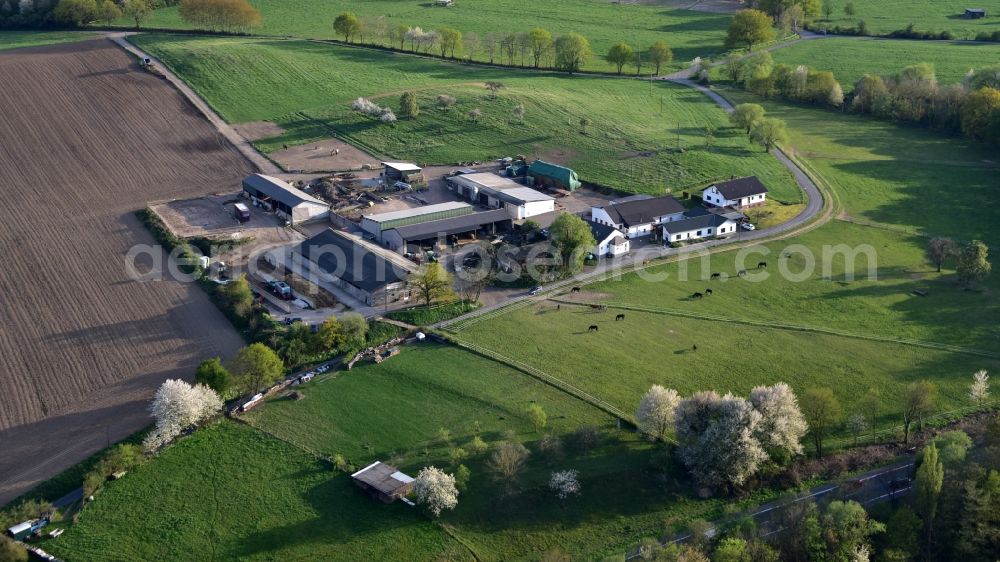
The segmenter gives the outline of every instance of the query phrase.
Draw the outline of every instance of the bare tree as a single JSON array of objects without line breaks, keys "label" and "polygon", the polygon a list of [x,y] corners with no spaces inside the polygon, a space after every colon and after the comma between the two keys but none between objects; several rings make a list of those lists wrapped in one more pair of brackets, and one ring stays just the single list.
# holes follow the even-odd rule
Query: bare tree
[{"label": "bare tree", "polygon": [[926,250],[927,259],[936,267],[937,272],[941,271],[943,263],[948,258],[956,256],[958,252],[957,246],[952,238],[942,237],[936,237],[929,240]]},{"label": "bare tree", "polygon": [[922,380],[909,385],[904,397],[903,410],[904,434],[903,439],[903,443],[907,443],[912,423],[917,420],[922,426],[923,418],[932,411],[936,401],[937,391],[936,385],[932,382],[926,380]]},{"label": "bare tree", "polygon": [[493,473],[496,480],[505,483],[509,491],[514,486],[528,456],[529,452],[522,444],[505,441],[497,444],[487,464]]}]

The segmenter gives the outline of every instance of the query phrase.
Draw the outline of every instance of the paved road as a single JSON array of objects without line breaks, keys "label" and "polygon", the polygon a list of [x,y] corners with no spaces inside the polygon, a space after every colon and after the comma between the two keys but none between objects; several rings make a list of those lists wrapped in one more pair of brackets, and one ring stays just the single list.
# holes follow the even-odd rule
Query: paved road
[{"label": "paved road", "polygon": [[159,60],[127,41],[128,32],[107,34],[109,39],[127,51],[140,58],[149,58],[164,76],[194,107],[198,109],[215,128],[221,134],[240,151],[247,160],[256,167],[259,172],[266,174],[279,174],[283,172],[278,166],[262,155],[243,137],[239,134],[224,120],[189,86]]},{"label": "paved road", "polygon": [[[788,496],[762,505],[750,511],[714,521],[710,533],[731,523],[747,518],[753,519],[761,536],[766,538],[784,531],[781,525],[782,518],[787,510],[803,502],[813,501],[819,503],[823,503],[836,500],[853,500],[866,507],[895,500],[910,494],[914,490],[910,483],[915,465],[912,458],[873,470],[846,480],[819,486],[803,493]],[[681,543],[691,538],[690,534],[680,533],[668,542]],[[631,560],[641,556],[637,547],[627,553],[626,560]]]}]

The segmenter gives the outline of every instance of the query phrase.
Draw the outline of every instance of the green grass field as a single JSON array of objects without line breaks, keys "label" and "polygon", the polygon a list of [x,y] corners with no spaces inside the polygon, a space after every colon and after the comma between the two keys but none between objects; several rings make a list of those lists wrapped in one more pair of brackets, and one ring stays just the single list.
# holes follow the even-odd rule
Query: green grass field
[{"label": "green grass field", "polygon": [[[262,13],[263,25],[254,32],[261,35],[298,37],[312,39],[339,39],[333,28],[333,20],[344,11],[351,11],[362,18],[384,16],[389,29],[399,25],[418,26],[428,30],[451,27],[464,33],[473,32],[482,37],[492,33],[498,38],[508,32],[518,33],[536,27],[546,28],[555,35],[573,31],[587,37],[595,54],[584,69],[605,72],[613,69],[602,57],[612,45],[622,40],[644,50],[657,40],[666,40],[674,52],[673,68],[680,68],[697,56],[709,56],[720,52],[731,15],[682,10],[645,4],[616,4],[603,0],[554,0],[545,4],[543,9],[525,0],[459,0],[450,8],[437,8],[432,1],[420,2],[405,0],[256,0],[254,4]],[[145,27],[159,29],[186,29],[191,27],[180,19],[176,7],[157,10]],[[474,58],[488,62],[488,57],[481,49]],[[124,19],[119,22],[123,27],[131,27],[133,23]]]},{"label": "green grass field", "polygon": [[725,95],[734,101],[762,103],[770,116],[787,121],[793,149],[837,191],[844,213],[849,217],[898,227],[926,236],[948,236],[962,240],[977,238],[992,244],[1000,243],[1000,231],[996,225],[997,211],[981,203],[990,200],[996,189],[1000,165],[995,148],[956,137],[860,116],[759,99],[741,92],[726,91]]},{"label": "green grass field", "polygon": [[96,34],[84,32],[60,31],[12,31],[0,30],[0,51],[19,48],[40,46],[54,44],[81,41],[94,38]]},{"label": "green grass field", "polygon": [[[624,551],[644,537],[659,535],[677,522],[720,514],[722,500],[695,500],[688,486],[668,475],[681,469],[656,446],[616,427],[605,413],[510,368],[454,347],[425,344],[409,348],[380,365],[366,365],[302,386],[303,400],[274,400],[246,416],[260,431],[232,422],[221,422],[171,446],[160,457],[103,489],[98,498],[51,550],[68,560],[202,559],[449,560],[534,560],[557,548],[579,560]],[[441,515],[447,534],[418,510],[399,504],[385,505],[369,499],[351,484],[347,475],[325,469],[307,451],[340,452],[358,467],[375,459],[390,460],[411,475],[427,464],[448,467],[448,447],[436,438],[439,427],[449,428],[453,445],[465,448],[478,421],[480,436],[490,444],[504,438],[522,441],[532,450],[515,495],[504,497],[504,483],[492,480],[480,455],[463,461],[473,470],[469,489],[461,494],[458,509]],[[550,417],[546,430],[564,438],[563,454],[554,458],[539,453],[535,442],[540,436],[525,418],[524,409],[533,402],[542,405]],[[579,469],[583,495],[560,503],[546,488],[551,470]],[[575,449],[565,435],[585,424],[601,428],[603,438],[592,450]],[[749,501],[760,501],[772,496],[773,491],[757,491]]]},{"label": "green grass field", "polygon": [[772,52],[775,62],[793,65],[803,64],[819,70],[832,71],[847,92],[852,90],[855,82],[865,74],[891,75],[912,64],[926,62],[934,65],[939,83],[943,85],[960,83],[967,71],[1000,62],[1000,43],[985,43],[856,38],[829,38],[816,41],[803,41]]},{"label": "green grass field", "polygon": [[428,520],[418,516],[403,504],[385,505],[369,500],[343,475],[332,473],[313,457],[289,445],[243,425],[226,421],[213,425],[170,447],[165,453],[116,482],[109,484],[60,539],[44,544],[45,549],[68,561],[179,560],[361,560],[472,560],[464,548]]},{"label": "green grass field", "polygon": [[[768,186],[774,199],[792,203],[802,202],[802,194],[785,168],[729,126],[724,112],[701,94],[681,86],[641,81],[486,69],[407,56],[298,41],[142,36],[136,42],[156,54],[205,97],[226,120],[236,123],[266,120],[276,122],[287,131],[284,135],[256,143],[265,152],[334,135],[388,157],[443,164],[489,159],[518,153],[560,161],[573,166],[584,180],[634,192],[660,193],[698,187],[721,176],[757,174]],[[416,119],[402,119],[392,127],[350,111],[350,101],[362,95],[398,111],[400,92],[409,89],[416,92],[423,111]],[[458,103],[447,112],[434,106],[438,94],[456,96]],[[505,86],[494,101],[482,85],[487,80],[500,80]],[[525,122],[516,123],[511,111],[516,104],[525,105]],[[470,121],[466,113],[476,107],[484,114],[477,124]],[[706,146],[705,130],[709,125],[715,129],[711,146]],[[592,121],[584,133],[579,122],[584,116]],[[677,153],[678,136],[683,153]]]},{"label": "green grass field", "polygon": [[[831,386],[848,411],[853,400],[871,386],[881,391],[885,408],[883,423],[898,423],[897,403],[907,383],[928,377],[941,387],[941,411],[968,405],[966,394],[972,373],[981,368],[993,370],[1000,366],[1000,361],[890,343],[684,317],[625,309],[626,322],[615,322],[616,308],[603,313],[593,312],[589,307],[543,303],[479,323],[460,332],[459,337],[538,367],[551,375],[575,385],[628,411],[633,411],[646,390],[654,383],[674,388],[683,394],[709,389],[746,394],[754,385],[788,382],[798,393],[812,387]],[[728,318],[751,316],[738,308],[746,291],[730,289],[730,285],[717,284],[717,294],[700,301],[688,301],[660,284],[660,298],[642,305],[697,314],[707,301],[725,301],[711,306],[716,310],[729,308]],[[771,314],[767,319],[784,319],[778,306],[757,305]],[[594,323],[601,331],[590,334],[587,327]],[[646,282],[636,279],[622,283],[641,284]],[[614,302],[614,293],[604,291]],[[608,289],[607,285],[587,289]]]},{"label": "green grass field", "polygon": [[[871,33],[883,34],[906,27],[910,23],[914,24],[915,29],[923,31],[951,31],[957,39],[972,39],[977,33],[995,31],[1000,20],[1000,0],[980,0],[973,5],[957,0],[853,0],[857,12],[852,18],[844,14],[843,7],[850,0],[833,0],[834,11],[829,22],[821,17],[816,23],[830,26],[853,27],[861,20],[867,21]],[[985,8],[988,14],[987,18],[971,20],[963,17],[965,8]]]}]

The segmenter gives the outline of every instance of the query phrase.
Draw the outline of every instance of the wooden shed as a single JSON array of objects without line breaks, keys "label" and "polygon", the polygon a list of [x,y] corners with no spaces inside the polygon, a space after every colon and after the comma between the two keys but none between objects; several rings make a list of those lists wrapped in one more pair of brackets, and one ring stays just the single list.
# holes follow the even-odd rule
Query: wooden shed
[{"label": "wooden shed", "polygon": [[980,9],[966,8],[964,14],[966,18],[975,19],[985,18],[987,14],[986,9]]},{"label": "wooden shed", "polygon": [[386,503],[390,503],[409,494],[412,489],[414,480],[413,478],[401,472],[395,467],[377,461],[350,475],[357,486],[365,490],[372,496]]}]

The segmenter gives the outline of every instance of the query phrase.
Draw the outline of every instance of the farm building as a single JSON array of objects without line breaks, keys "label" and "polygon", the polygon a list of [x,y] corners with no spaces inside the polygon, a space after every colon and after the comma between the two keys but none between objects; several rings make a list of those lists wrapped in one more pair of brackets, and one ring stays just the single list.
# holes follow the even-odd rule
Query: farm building
[{"label": "farm building", "polygon": [[509,231],[512,227],[512,219],[506,209],[495,209],[488,211],[468,214],[437,220],[401,226],[383,231],[381,237],[384,244],[389,248],[403,253],[409,245],[434,247],[442,239],[454,239],[460,236],[477,238]]},{"label": "farm building", "polygon": [[409,182],[411,176],[415,176],[421,174],[422,170],[419,166],[411,163],[381,162],[384,167],[383,178],[387,184],[391,184],[397,181]]},{"label": "farm building", "polygon": [[534,178],[535,183],[538,185],[573,191],[580,187],[580,182],[576,173],[572,169],[562,166],[540,160],[536,160],[528,167],[527,176]]},{"label": "farm building", "polygon": [[594,251],[595,255],[613,257],[626,254],[630,249],[630,242],[622,232],[613,227],[592,221],[587,221],[592,233],[597,243],[596,249]]},{"label": "farm building", "polygon": [[335,286],[368,305],[386,304],[386,297],[391,302],[406,292],[406,277],[416,269],[416,265],[398,256],[332,229],[327,229],[306,240],[292,250],[292,262],[307,272],[312,279]]},{"label": "farm building", "polygon": [[736,232],[737,222],[723,215],[713,213],[705,209],[693,209],[684,213],[681,219],[665,223],[662,226],[664,243],[668,243],[691,240],[696,240],[720,236],[726,236]]},{"label": "farm building", "polygon": [[767,189],[756,176],[748,176],[715,183],[704,190],[701,195],[704,202],[717,207],[729,207],[740,209],[752,207],[764,204],[766,200]]},{"label": "farm building", "polygon": [[591,212],[592,221],[612,227],[624,233],[628,239],[656,234],[656,226],[666,222],[680,219],[685,207],[672,196],[651,197],[640,195],[613,202],[602,207],[592,207]]},{"label": "farm building", "polygon": [[554,211],[556,202],[553,197],[522,185],[510,179],[488,172],[464,174],[451,177],[446,180],[449,188],[463,198],[497,209],[506,209],[512,220],[519,220]]},{"label": "farm building", "polygon": [[985,18],[987,14],[986,9],[980,9],[966,8],[964,14],[966,18],[975,19]]},{"label": "farm building", "polygon": [[403,498],[412,490],[414,479],[392,466],[377,461],[352,474],[351,476],[356,485],[384,503],[391,503],[397,499]]},{"label": "farm building", "polygon": [[362,216],[361,227],[364,231],[374,236],[376,240],[382,242],[382,232],[398,227],[455,217],[473,213],[474,209],[471,205],[461,202],[448,202],[439,204],[419,207],[397,211],[367,215]]},{"label": "farm building", "polygon": [[283,180],[262,174],[252,174],[243,180],[242,185],[245,196],[252,200],[254,204],[273,211],[284,219],[294,224],[325,218],[329,216],[329,205],[322,201],[296,188]]}]

